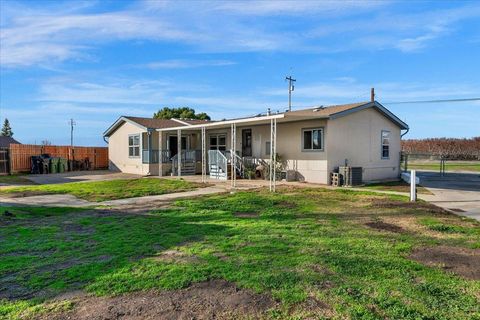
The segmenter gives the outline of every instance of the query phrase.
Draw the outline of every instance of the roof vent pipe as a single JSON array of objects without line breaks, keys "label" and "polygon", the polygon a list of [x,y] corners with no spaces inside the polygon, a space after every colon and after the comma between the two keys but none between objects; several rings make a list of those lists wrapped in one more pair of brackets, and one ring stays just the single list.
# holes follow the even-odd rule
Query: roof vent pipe
[{"label": "roof vent pipe", "polygon": [[374,102],[375,100],[375,92],[373,86],[371,89],[371,102]]}]

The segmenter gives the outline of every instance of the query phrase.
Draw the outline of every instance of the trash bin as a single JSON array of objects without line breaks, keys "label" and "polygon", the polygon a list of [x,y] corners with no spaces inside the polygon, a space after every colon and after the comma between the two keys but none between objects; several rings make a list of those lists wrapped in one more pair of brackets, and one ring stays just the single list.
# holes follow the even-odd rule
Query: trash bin
[{"label": "trash bin", "polygon": [[50,158],[49,168],[49,172],[52,173],[58,173],[59,159],[60,158]]},{"label": "trash bin", "polygon": [[58,158],[58,173],[62,173],[68,170],[68,163],[67,159],[62,158]]}]

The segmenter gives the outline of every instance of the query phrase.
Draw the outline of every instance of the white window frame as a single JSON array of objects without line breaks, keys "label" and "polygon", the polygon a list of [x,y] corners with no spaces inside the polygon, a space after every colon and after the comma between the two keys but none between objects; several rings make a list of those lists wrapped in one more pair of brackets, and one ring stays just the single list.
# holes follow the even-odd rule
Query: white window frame
[{"label": "white window frame", "polygon": [[[323,152],[325,148],[324,143],[324,127],[318,127],[314,128],[304,128],[302,129],[301,140],[301,148],[302,152]],[[313,149],[313,131],[320,131],[321,136],[320,137],[321,148],[319,149]],[[305,133],[307,131],[312,131],[311,138],[312,139],[311,144],[312,148],[310,149],[306,149],[304,148],[305,144],[304,145]]]},{"label": "white window frame", "polygon": [[[128,135],[128,157],[131,158],[140,158],[141,156],[142,143],[141,134],[132,134]],[[135,141],[135,137],[138,137],[138,144],[134,144],[130,145],[130,138],[132,138],[133,144]],[[138,155],[135,155],[135,148],[138,148]],[[130,149],[132,148],[134,150],[132,154],[134,155],[130,155]]]},{"label": "white window frame", "polygon": [[[381,133],[381,140],[380,149],[381,159],[386,160],[390,159],[390,136],[391,132],[388,130],[382,130]],[[385,157],[384,154],[384,146],[387,146],[388,148],[388,156]],[[388,144],[384,144],[384,133],[388,134],[387,135],[386,139],[388,140]]]},{"label": "white window frame", "polygon": [[[224,147],[226,149],[224,150],[220,150],[221,151],[227,151],[227,134],[225,133],[216,133],[214,134],[209,134],[208,145],[209,143],[209,150],[214,150],[219,150],[219,146],[220,147]],[[211,138],[214,137],[215,137],[217,141],[218,142],[214,145],[211,144]],[[225,144],[219,144],[220,137],[224,137],[225,139]],[[212,148],[212,146],[215,146],[215,148],[213,149]]]},{"label": "white window frame", "polygon": [[271,142],[269,141],[265,141],[265,154],[266,156],[270,156],[270,154]]}]

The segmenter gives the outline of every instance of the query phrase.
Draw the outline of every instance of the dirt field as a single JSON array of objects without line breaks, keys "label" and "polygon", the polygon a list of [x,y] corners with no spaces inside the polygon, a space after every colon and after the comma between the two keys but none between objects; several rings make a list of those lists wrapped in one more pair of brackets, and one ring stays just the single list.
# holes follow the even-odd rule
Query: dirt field
[{"label": "dirt field", "polygon": [[55,319],[97,320],[104,319],[206,319],[237,319],[241,316],[253,319],[265,314],[267,310],[275,306],[273,299],[267,295],[256,294],[248,290],[240,289],[233,284],[223,280],[212,280],[205,282],[197,283],[185,289],[168,291],[153,291],[128,294],[115,297],[77,297],[72,300],[73,310],[64,311],[46,314],[37,318],[46,320]]}]

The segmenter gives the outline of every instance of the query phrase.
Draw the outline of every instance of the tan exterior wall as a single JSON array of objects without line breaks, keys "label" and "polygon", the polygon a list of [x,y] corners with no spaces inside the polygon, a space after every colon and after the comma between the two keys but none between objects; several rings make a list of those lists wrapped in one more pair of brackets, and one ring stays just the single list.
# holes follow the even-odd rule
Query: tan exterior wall
[{"label": "tan exterior wall", "polygon": [[133,158],[129,157],[128,148],[128,139],[129,135],[136,134],[142,135],[143,129],[130,123],[125,123],[117,129],[109,138],[108,142],[109,154],[109,169],[113,171],[118,171],[135,174],[146,175],[149,170],[148,165],[143,165],[142,163],[141,156]]},{"label": "tan exterior wall", "polygon": [[[326,184],[330,182],[330,174],[336,167],[344,165],[346,158],[350,166],[359,166],[363,168],[363,180],[368,181],[395,178],[399,175],[400,137],[400,128],[376,110],[369,108],[337,119],[329,120],[322,119],[283,123],[277,123],[277,152],[286,164],[286,169],[296,171],[298,179],[303,181]],[[159,164],[142,164],[141,158],[128,158],[128,138],[130,134],[142,133],[142,129],[126,122],[109,138],[109,152],[111,169],[130,173],[159,175]],[[267,144],[270,140],[270,125],[259,125],[257,126],[237,126],[236,148],[241,156],[242,144],[242,129],[252,129],[252,158],[269,159],[267,152]],[[302,129],[323,128],[324,132],[323,151],[302,151]],[[201,150],[201,135],[200,130],[182,130],[182,134],[189,137],[188,145],[190,150]],[[177,135],[177,131],[163,132],[162,141],[162,147],[159,149],[159,132],[152,132],[152,150],[168,150],[168,135]],[[209,137],[213,134],[226,134],[226,150],[231,149],[231,131],[229,127],[225,129],[214,129],[206,131],[206,148],[210,148],[210,141]],[[382,130],[390,131],[390,159],[381,159],[381,134]],[[162,168],[163,176],[171,173],[171,163],[163,163]],[[144,132],[142,136],[143,149],[147,148],[146,139],[148,133]],[[196,171],[201,172],[200,162]]]},{"label": "tan exterior wall", "polygon": [[[277,152],[283,161],[285,161],[287,170],[295,170],[299,180],[315,183],[327,183],[328,174],[327,157],[327,150],[321,151],[302,151],[302,129],[309,128],[323,128],[326,133],[327,120],[316,120],[282,123],[277,123]],[[252,129],[252,157],[268,160],[267,149],[267,144],[270,140],[270,125],[260,125],[256,126],[237,126],[236,131],[236,140],[237,142],[236,149],[242,157],[242,129]],[[207,148],[209,148],[209,136],[213,134],[226,134],[227,138],[227,150],[231,149],[231,130],[229,129],[207,130],[206,134],[207,138]]]},{"label": "tan exterior wall", "polygon": [[[394,178],[398,177],[399,173],[399,160],[401,148],[400,143],[400,136],[401,132],[400,128],[376,110],[369,108],[340,118],[329,120],[329,127],[326,136],[326,147],[328,151],[328,172],[334,171],[334,167],[343,166],[347,158],[349,166],[359,167],[363,167],[363,181],[370,181]],[[381,148],[381,134],[382,130],[386,130],[390,132],[390,155],[389,159],[382,159]]]}]

